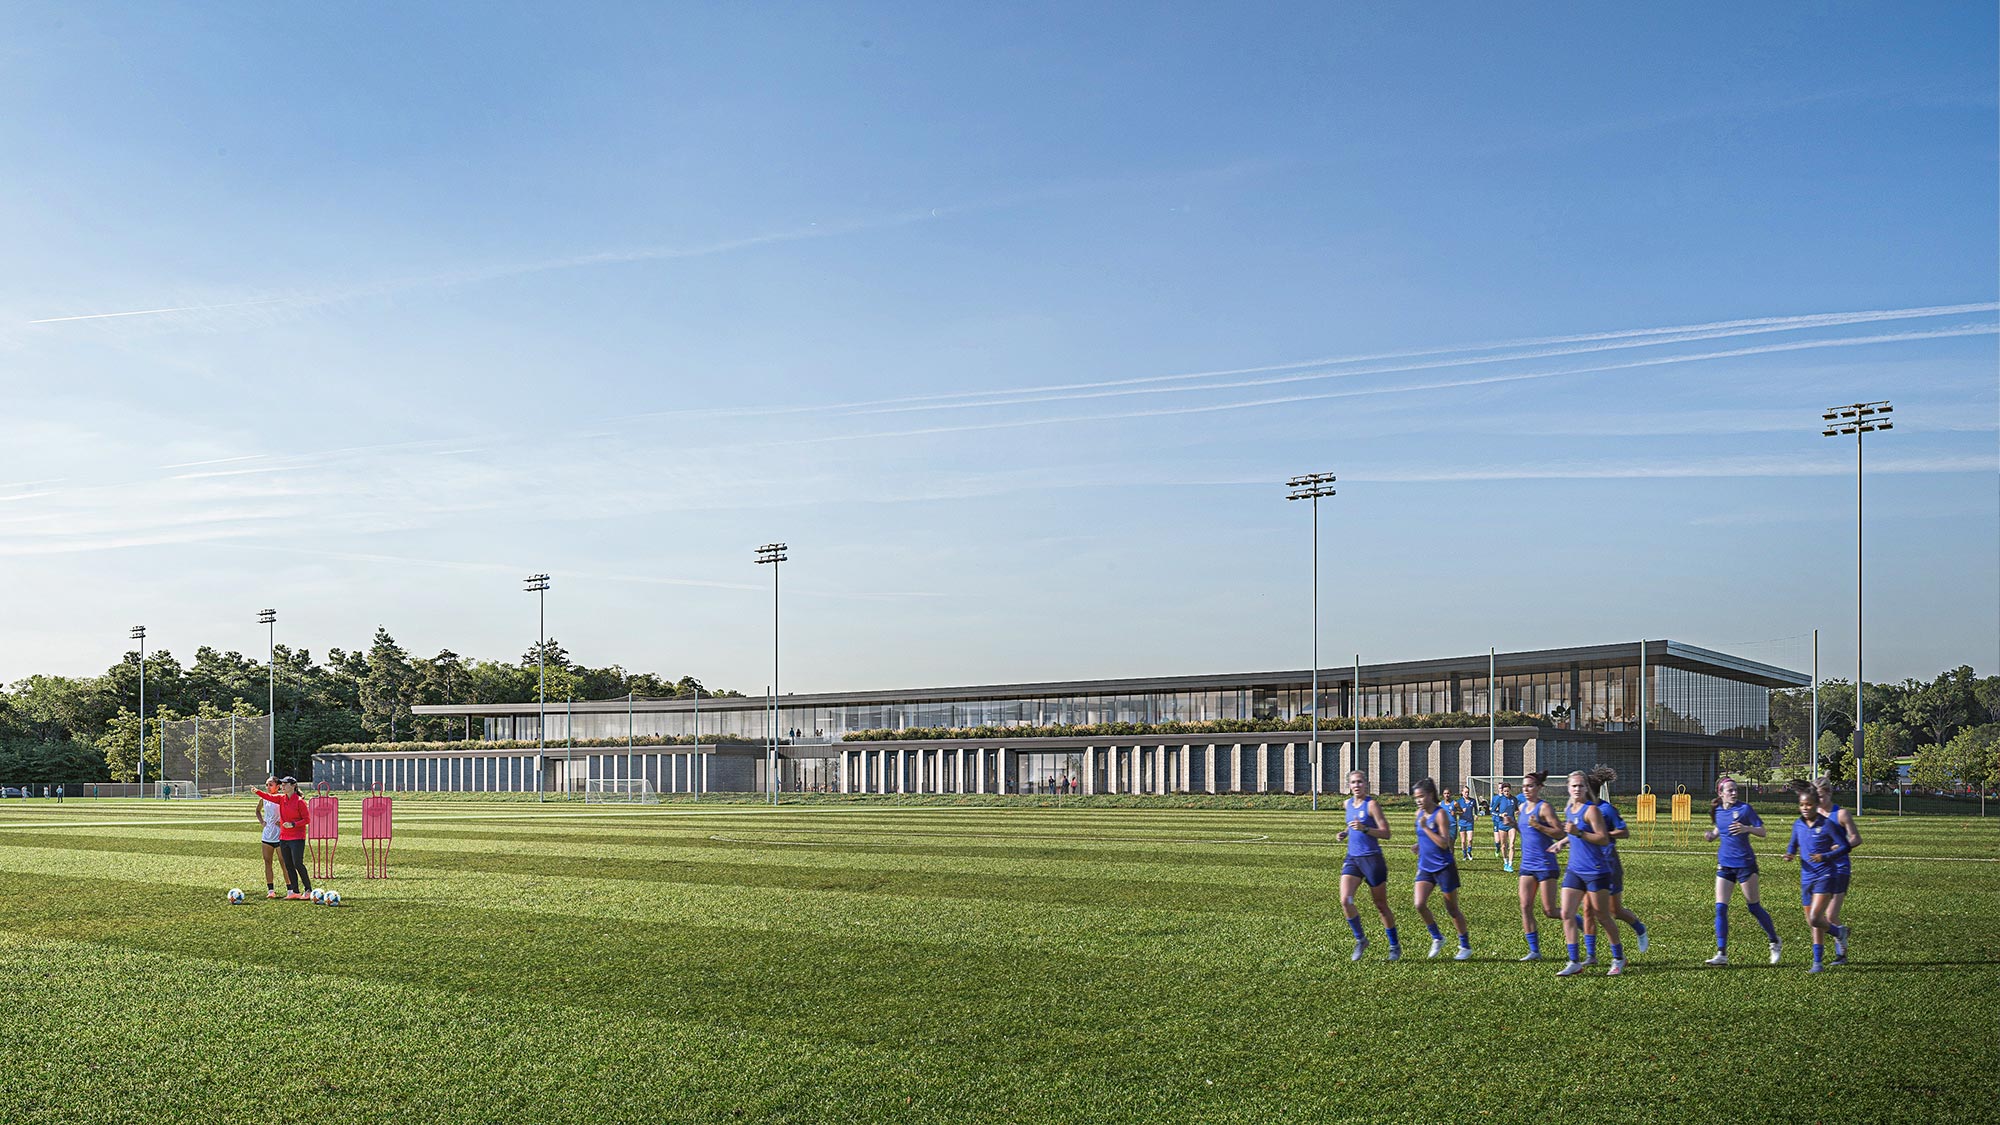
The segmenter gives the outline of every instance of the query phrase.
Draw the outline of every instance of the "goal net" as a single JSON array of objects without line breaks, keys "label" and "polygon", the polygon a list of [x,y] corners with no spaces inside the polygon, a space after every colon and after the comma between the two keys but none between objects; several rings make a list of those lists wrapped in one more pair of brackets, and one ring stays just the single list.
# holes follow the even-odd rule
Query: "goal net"
[{"label": "goal net", "polygon": [[1523,775],[1482,775],[1467,777],[1467,789],[1479,804],[1482,810],[1490,809],[1493,797],[1498,793],[1500,785],[1506,784],[1514,797],[1519,798],[1522,790]]},{"label": "goal net", "polygon": [[658,793],[652,781],[644,778],[590,778],[585,781],[584,797],[586,804],[613,803],[642,804],[657,804],[659,800]]},{"label": "goal net", "polygon": [[201,795],[194,781],[162,781],[154,783],[155,797],[167,799],[195,798]]}]

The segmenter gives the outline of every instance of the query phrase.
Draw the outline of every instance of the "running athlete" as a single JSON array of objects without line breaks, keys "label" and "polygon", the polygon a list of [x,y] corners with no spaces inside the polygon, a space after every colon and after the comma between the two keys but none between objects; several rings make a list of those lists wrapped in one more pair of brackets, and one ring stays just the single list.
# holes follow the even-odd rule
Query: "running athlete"
[{"label": "running athlete", "polygon": [[1387,868],[1380,842],[1390,838],[1391,831],[1378,801],[1369,793],[1365,773],[1357,770],[1350,772],[1348,780],[1351,797],[1344,802],[1346,826],[1336,837],[1348,844],[1340,882],[1341,905],[1356,942],[1349,960],[1360,961],[1368,944],[1360,921],[1354,895],[1365,882],[1384,925],[1389,948],[1387,961],[1400,961],[1401,950],[1394,916],[1387,900]]},{"label": "running athlete", "polygon": [[1759,901],[1757,860],[1751,840],[1765,837],[1768,831],[1753,807],[1741,800],[1739,785],[1726,776],[1717,783],[1717,798],[1711,810],[1712,826],[1703,837],[1718,844],[1715,890],[1715,920],[1716,954],[1703,963],[1714,967],[1727,966],[1728,908],[1737,887],[1741,887],[1748,911],[1763,929],[1768,939],[1770,964],[1779,964],[1782,946],[1772,918]]},{"label": "running athlete", "polygon": [[1451,806],[1452,816],[1455,822],[1456,838],[1462,849],[1463,857],[1468,860],[1472,858],[1473,846],[1473,833],[1476,826],[1477,804],[1470,792],[1464,792]]},{"label": "running athlete", "polygon": [[1522,838],[1521,865],[1518,882],[1523,930],[1530,951],[1523,961],[1541,960],[1536,898],[1540,898],[1540,914],[1550,919],[1562,918],[1557,906],[1557,887],[1562,877],[1553,852],[1566,837],[1552,807],[1541,796],[1547,773],[1530,773],[1523,778],[1523,793],[1517,812]]},{"label": "running athlete", "polygon": [[1568,781],[1569,801],[1565,811],[1564,831],[1570,844],[1568,862],[1562,885],[1561,904],[1569,960],[1557,976],[1566,977],[1581,973],[1585,966],[1579,955],[1578,944],[1583,904],[1587,899],[1606,928],[1611,941],[1613,959],[1607,975],[1622,975],[1625,967],[1622,947],[1610,900],[1610,871],[1605,851],[1611,840],[1607,823],[1594,797],[1590,779],[1581,771],[1571,772]]},{"label": "running athlete", "polygon": [[1495,855],[1503,859],[1503,871],[1510,873],[1514,871],[1514,860],[1517,840],[1519,835],[1517,817],[1521,802],[1513,795],[1511,786],[1504,782],[1499,785],[1497,794],[1490,803],[1490,814],[1494,835]]},{"label": "running athlete", "polygon": [[1861,844],[1861,836],[1852,814],[1838,804],[1832,782],[1822,777],[1817,784],[1817,794],[1822,811],[1840,827],[1847,838],[1849,848],[1837,860],[1838,870],[1842,873],[1841,890],[1833,894],[1831,908],[1828,918],[1835,946],[1834,965],[1846,965],[1849,930],[1844,922],[1842,913],[1851,871],[1851,852]]},{"label": "running athlete", "polygon": [[1443,950],[1444,937],[1428,904],[1433,891],[1441,897],[1457,931],[1458,949],[1453,959],[1461,961],[1469,960],[1472,954],[1466,921],[1457,901],[1460,878],[1455,860],[1449,820],[1438,802],[1438,789],[1434,779],[1426,778],[1416,783],[1415,792],[1419,807],[1415,822],[1417,840],[1410,848],[1418,858],[1414,887],[1414,904],[1431,937],[1430,958],[1437,958]]},{"label": "running athlete", "polygon": [[[1643,953],[1647,951],[1649,940],[1648,930],[1641,919],[1623,904],[1622,897],[1624,870],[1617,848],[1617,840],[1629,838],[1630,830],[1609,798],[1609,787],[1616,779],[1615,769],[1600,764],[1587,775],[1595,792],[1596,798],[1612,841],[1606,849],[1607,868],[1611,879],[1609,890],[1613,916],[1632,927],[1635,934],[1637,951]],[[1587,916],[1586,964],[1595,964],[1596,918]]]},{"label": "running athlete", "polygon": [[1793,827],[1785,856],[1787,863],[1796,860],[1801,864],[1801,897],[1807,924],[1812,929],[1813,960],[1808,973],[1824,972],[1824,938],[1833,929],[1830,920],[1833,896],[1845,892],[1849,873],[1838,869],[1836,862],[1850,850],[1849,840],[1836,821],[1824,813],[1817,790],[1808,783],[1798,787],[1799,816]]}]

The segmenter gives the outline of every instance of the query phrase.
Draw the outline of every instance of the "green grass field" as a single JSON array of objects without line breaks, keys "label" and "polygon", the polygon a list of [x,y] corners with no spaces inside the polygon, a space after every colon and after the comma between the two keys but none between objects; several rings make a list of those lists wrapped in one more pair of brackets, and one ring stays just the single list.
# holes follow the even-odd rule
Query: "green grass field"
[{"label": "green grass field", "polygon": [[[1653,926],[1653,945],[1625,978],[1554,979],[1559,962],[1523,966],[1513,878],[1485,857],[1465,868],[1476,961],[1431,961],[1408,895],[1407,815],[1396,815],[1391,883],[1411,960],[1352,964],[1337,901],[1336,815],[1297,810],[883,805],[594,807],[400,800],[391,880],[360,879],[358,804],[346,803],[336,909],[266,900],[248,801],[196,802],[5,802],[0,821],[0,1120],[11,1122],[376,1120],[402,1122],[878,1121],[1795,1120],[1991,1121],[2000,1062],[2000,820],[1870,817],[1849,904],[1855,964],[1811,978],[1793,871],[1777,861],[1787,817],[1767,808],[1766,897],[1790,946],[1783,966],[1764,965],[1762,936],[1738,902],[1731,939],[1741,968],[1704,970],[1711,947],[1713,853],[1699,844],[1627,848],[1628,902]],[[228,886],[257,893],[251,906],[225,906]]]}]

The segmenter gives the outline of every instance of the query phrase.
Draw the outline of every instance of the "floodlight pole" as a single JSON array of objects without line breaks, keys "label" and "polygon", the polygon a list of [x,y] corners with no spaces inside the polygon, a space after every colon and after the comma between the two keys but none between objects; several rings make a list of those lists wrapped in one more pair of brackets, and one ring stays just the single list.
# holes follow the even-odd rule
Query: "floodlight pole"
[{"label": "floodlight pole", "polygon": [[1647,679],[1646,656],[1646,642],[1642,639],[1639,644],[1639,677],[1638,696],[1639,718],[1639,793],[1647,792],[1647,749],[1646,696]]},{"label": "floodlight pole", "polygon": [[1488,708],[1489,714],[1489,768],[1496,774],[1504,772],[1501,763],[1495,761],[1497,741],[1497,717],[1496,708],[1497,694],[1495,680],[1495,673],[1497,660],[1495,647],[1489,646]]},{"label": "floodlight pole", "polygon": [[[1361,663],[1357,652],[1354,657],[1355,703],[1353,721],[1353,740],[1350,749],[1350,760],[1349,770],[1358,768],[1360,732],[1359,695]],[[1341,779],[1344,787],[1348,780],[1344,771]]]},{"label": "floodlight pole", "polygon": [[1819,729],[1819,631],[1816,627],[1813,631],[1813,678],[1811,698],[1811,729],[1809,737],[1810,745],[1811,778],[1816,782],[1819,776],[1819,765],[1817,752]]},{"label": "floodlight pole", "polygon": [[1856,466],[1856,662],[1854,750],[1855,770],[1855,804],[1852,814],[1858,818],[1863,814],[1864,791],[1863,770],[1865,747],[1864,695],[1865,691],[1863,625],[1863,435],[1870,432],[1893,429],[1893,423],[1881,417],[1894,411],[1887,399],[1832,407],[1823,412],[1823,437],[1855,436]]},{"label": "floodlight pole", "polygon": [[1319,686],[1320,659],[1319,654],[1320,629],[1319,608],[1319,530],[1317,514],[1317,499],[1335,495],[1337,491],[1330,486],[1337,478],[1331,473],[1314,473],[1292,478],[1288,482],[1287,500],[1310,500],[1312,513],[1312,659],[1310,708],[1312,727],[1310,759],[1313,772],[1311,808],[1317,812],[1323,771],[1319,727],[1319,712],[1321,700]]},{"label": "floodlight pole", "polygon": [[537,663],[538,667],[538,742],[535,773],[538,803],[546,801],[546,785],[544,779],[546,739],[546,686],[545,669],[546,647],[546,621],[545,617],[546,593],[550,585],[550,576],[544,573],[529,576],[524,580],[526,592],[536,592],[539,598]]},{"label": "floodlight pole", "polygon": [[275,609],[259,610],[258,621],[267,625],[267,776],[277,776],[275,765]]},{"label": "floodlight pole", "polygon": [[788,560],[788,545],[780,542],[759,546],[755,552],[757,565],[773,565],[773,678],[770,688],[770,719],[769,723],[770,743],[768,766],[771,802],[775,807],[779,798],[778,759],[779,683],[779,587],[778,564]]},{"label": "floodlight pole", "polygon": [[695,689],[693,707],[693,754],[691,758],[689,773],[690,789],[695,801],[698,801],[702,777],[702,769],[700,749],[701,744],[699,714],[700,688],[697,682]]},{"label": "floodlight pole", "polygon": [[129,636],[139,641],[139,686],[138,769],[137,776],[139,788],[139,796],[144,797],[145,768],[144,751],[145,699],[144,695],[145,679],[145,648],[146,626],[137,624],[130,631]]}]

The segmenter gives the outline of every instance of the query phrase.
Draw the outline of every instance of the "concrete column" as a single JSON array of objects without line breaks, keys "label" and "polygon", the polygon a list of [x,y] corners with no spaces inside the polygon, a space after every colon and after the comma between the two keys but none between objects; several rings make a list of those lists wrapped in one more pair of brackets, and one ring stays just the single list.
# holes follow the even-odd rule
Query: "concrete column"
[{"label": "concrete column", "polygon": [[1268,743],[1258,744],[1256,752],[1255,773],[1255,779],[1256,792],[1264,793],[1269,791],[1269,769],[1270,747]]},{"label": "concrete column", "polygon": [[1282,792],[1289,794],[1297,792],[1298,762],[1300,755],[1310,755],[1310,743],[1302,745],[1287,743],[1282,752],[1282,766],[1284,777]]},{"label": "concrete column", "polygon": [[984,746],[974,750],[974,793],[983,794],[987,792],[987,782],[988,750]]},{"label": "concrete column", "polygon": [[1241,743],[1231,745],[1228,756],[1227,779],[1227,792],[1240,792],[1242,788],[1243,766],[1243,748]]},{"label": "concrete column", "polygon": [[1083,756],[1083,780],[1081,791],[1083,795],[1093,795],[1096,791],[1096,780],[1098,756],[1097,747],[1086,747]]},{"label": "concrete column", "polygon": [[894,750],[895,787],[893,792],[900,794],[907,793],[907,759],[908,751],[904,749]]},{"label": "concrete column", "polygon": [[996,763],[994,786],[994,793],[1005,794],[1009,792],[1008,763],[1008,749],[1003,746],[996,749],[995,753]]},{"label": "concrete column", "polygon": [[1215,744],[1209,744],[1205,747],[1203,761],[1203,786],[1206,793],[1213,794],[1217,792],[1216,773],[1217,749]]},{"label": "concrete column", "polygon": [[1155,748],[1154,763],[1154,780],[1153,791],[1161,796],[1169,792],[1170,779],[1169,762],[1169,747],[1162,745]]},{"label": "concrete column", "polygon": [[1523,773],[1539,771],[1538,758],[1538,740],[1533,737],[1523,740]]},{"label": "concrete column", "polygon": [[1410,774],[1412,750],[1412,744],[1408,739],[1400,741],[1397,752],[1397,774],[1399,789],[1403,791],[1411,791],[1415,781]]},{"label": "concrete column", "polygon": [[1453,787],[1462,791],[1466,786],[1468,778],[1473,775],[1473,760],[1474,742],[1470,739],[1463,739],[1459,744],[1457,768],[1458,777]]}]

